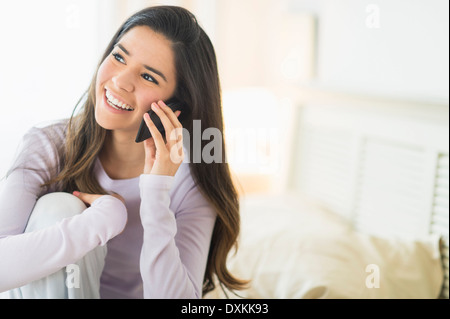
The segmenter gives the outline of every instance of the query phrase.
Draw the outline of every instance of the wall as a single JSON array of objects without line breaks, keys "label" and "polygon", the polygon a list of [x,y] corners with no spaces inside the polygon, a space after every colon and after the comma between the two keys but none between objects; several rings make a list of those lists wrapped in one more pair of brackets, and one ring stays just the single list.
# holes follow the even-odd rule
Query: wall
[{"label": "wall", "polygon": [[[448,100],[449,2],[445,0],[379,0],[375,1],[359,0],[283,0],[279,1],[267,0],[218,1],[218,33],[220,41],[216,44],[222,64],[222,75],[225,88],[248,86],[261,86],[272,87],[281,81],[296,85],[305,83],[335,88],[339,90],[414,99],[429,99]],[[308,63],[316,70],[298,70],[307,74],[313,73],[314,77],[303,76],[302,80],[290,81],[282,73],[282,65],[292,52],[292,48],[309,46],[316,58]],[[305,14],[315,18],[316,37],[311,43],[309,37],[309,30],[305,30]],[[299,66],[306,68],[304,63]]]},{"label": "wall", "polygon": [[428,1],[418,0],[398,1],[386,0],[370,1],[350,0],[330,1],[323,1],[324,5],[321,10],[321,31],[319,37],[319,81],[329,86],[368,93],[413,99],[430,100],[448,100],[449,70],[449,2],[445,0],[434,0]]},{"label": "wall", "polygon": [[96,29],[100,24],[97,15],[97,2],[89,0],[44,0],[40,1],[16,0],[14,1],[0,1],[0,98],[2,102],[0,120],[0,179],[6,174],[20,140],[27,130],[40,123],[69,117],[77,102],[88,86],[99,58],[100,51]]},{"label": "wall", "polygon": [[[369,1],[363,0],[283,0],[279,1],[263,0],[231,0],[218,2],[217,40],[216,44],[225,98],[224,110],[229,114],[227,124],[250,128],[266,121],[278,124],[280,146],[271,156],[272,161],[282,160],[278,165],[286,168],[292,142],[298,137],[292,128],[296,110],[292,105],[300,103],[314,92],[314,96],[340,94],[362,96],[366,98],[436,103],[448,109],[449,43],[448,1],[444,0],[388,0]],[[265,191],[277,189],[291,172],[285,169],[275,172],[245,175],[246,167],[236,167],[246,192],[261,191],[261,185],[265,184]],[[262,106],[259,96],[271,96]],[[408,115],[408,110],[402,110],[403,117]]]}]

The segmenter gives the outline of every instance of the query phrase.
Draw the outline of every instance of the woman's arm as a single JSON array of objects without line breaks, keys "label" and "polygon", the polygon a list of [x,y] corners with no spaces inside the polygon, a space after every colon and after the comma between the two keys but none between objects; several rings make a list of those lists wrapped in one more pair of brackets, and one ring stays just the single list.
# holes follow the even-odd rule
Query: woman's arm
[{"label": "woman's arm", "polygon": [[79,215],[65,219],[53,226],[33,232],[4,237],[0,239],[0,292],[16,288],[49,275],[68,265],[76,262],[89,252],[100,245],[105,245],[107,241],[121,232],[126,224],[126,209],[120,200],[112,196],[103,196],[94,202],[91,207]]},{"label": "woman's arm", "polygon": [[[200,193],[191,176],[188,163],[182,164],[184,156],[182,126],[178,119],[181,111],[174,112],[161,101],[153,104],[152,108],[160,118],[166,131],[166,142],[148,115],[144,114],[144,119],[153,137],[144,142],[146,154],[144,173],[140,179],[141,207],[140,211],[141,219],[144,230],[144,240],[141,253],[140,268],[144,289],[144,298],[201,298],[203,282],[212,234],[216,219],[216,215],[212,207]],[[171,199],[169,192],[174,183],[176,173],[178,178],[177,189],[172,192],[177,212],[171,210]]]},{"label": "woman's arm", "polygon": [[42,196],[46,191],[41,188],[42,184],[49,180],[52,170],[57,164],[59,159],[57,146],[42,129],[32,129],[24,138],[21,151],[11,172],[3,183],[0,193],[0,291],[12,289],[49,275],[67,265],[75,262],[98,245],[102,245],[111,238],[121,232],[126,222],[126,209],[120,200],[111,196],[105,196],[100,199],[82,214],[65,220],[51,227],[34,232],[24,234],[27,223],[38,197]]},{"label": "woman's arm", "polygon": [[144,298],[171,298],[175,299],[194,298],[201,298],[203,282],[211,238],[216,218],[216,214],[210,205],[199,192],[191,179],[187,179],[177,191],[178,196],[184,197],[175,199],[180,202],[176,215],[169,207],[171,203],[169,192],[174,180],[172,176],[142,175],[140,180],[141,202],[141,218],[144,229],[144,241],[141,254],[140,268],[144,286]]}]

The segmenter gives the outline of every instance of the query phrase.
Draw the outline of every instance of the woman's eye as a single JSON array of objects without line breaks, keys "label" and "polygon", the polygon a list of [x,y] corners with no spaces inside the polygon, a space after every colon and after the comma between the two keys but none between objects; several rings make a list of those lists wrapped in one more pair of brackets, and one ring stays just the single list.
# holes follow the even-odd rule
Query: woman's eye
[{"label": "woman's eye", "polygon": [[146,80],[150,82],[152,82],[156,84],[158,84],[158,83],[151,75],[147,74],[142,74],[142,77]]},{"label": "woman's eye", "polygon": [[122,56],[118,53],[114,53],[112,54],[115,59],[121,63],[125,63],[125,61]]}]

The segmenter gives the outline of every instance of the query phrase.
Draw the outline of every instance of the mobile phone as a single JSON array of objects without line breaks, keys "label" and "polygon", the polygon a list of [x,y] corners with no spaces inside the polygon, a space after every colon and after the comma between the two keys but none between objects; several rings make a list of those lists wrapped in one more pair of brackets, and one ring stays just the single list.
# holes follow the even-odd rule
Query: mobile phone
[{"label": "mobile phone", "polygon": [[[143,118],[140,127],[135,140],[136,143],[140,143],[152,137],[150,132]],[[172,99],[164,103],[169,107],[175,112],[179,110],[183,113],[180,115],[179,120],[181,120],[181,117],[185,111],[185,104],[176,99]],[[158,115],[151,109],[148,113],[151,119],[161,134],[165,137],[165,130],[163,125]]]}]

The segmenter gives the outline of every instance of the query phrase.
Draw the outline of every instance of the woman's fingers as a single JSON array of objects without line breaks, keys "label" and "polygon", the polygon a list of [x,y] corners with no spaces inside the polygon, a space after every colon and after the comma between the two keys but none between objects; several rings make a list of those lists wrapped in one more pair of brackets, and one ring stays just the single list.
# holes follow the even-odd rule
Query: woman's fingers
[{"label": "woman's fingers", "polygon": [[[174,113],[172,109],[166,105],[162,100],[157,103],[153,103],[152,108],[153,110],[160,118],[165,130],[166,140],[169,144],[173,144],[173,142],[178,142],[179,131],[181,131],[182,127],[181,123],[178,121],[178,117],[181,113],[179,110]],[[176,132],[176,139],[173,135],[174,129]]]},{"label": "woman's fingers", "polygon": [[166,138],[167,142],[169,140],[168,137],[168,133],[172,131],[173,127],[173,125],[163,109],[162,109],[160,105],[156,103],[153,103],[152,106],[152,110],[158,115],[165,130]]},{"label": "woman's fingers", "polygon": [[[75,196],[82,200],[84,203],[90,206],[96,200],[105,195],[93,194],[83,193],[78,191],[74,191],[73,194]],[[120,195],[116,193],[114,193],[110,195],[114,197],[115,197],[122,201],[125,205],[125,201],[124,198]]]},{"label": "woman's fingers", "polygon": [[146,162],[144,169],[144,174],[150,174],[174,176],[184,157],[183,150],[183,141],[182,126],[177,117],[182,113],[179,111],[174,112],[160,100],[159,104],[155,103],[152,104],[152,109],[159,117],[164,127],[166,140],[163,137],[151,119],[148,113],[144,114],[144,119],[149,129],[152,136],[152,141],[145,142]]},{"label": "woman's fingers", "polygon": [[174,112],[160,100],[159,104],[155,103],[152,104],[152,109],[159,117],[164,127],[165,133],[165,140],[151,119],[148,113],[144,114],[144,119],[151,133],[157,150],[161,152],[171,152],[172,147],[176,144],[182,143],[183,136],[182,131],[182,125],[178,120],[178,116],[182,113],[179,111]]},{"label": "woman's fingers", "polygon": [[154,144],[155,144],[156,148],[161,150],[166,147],[162,136],[158,129],[151,119],[149,114],[145,112],[144,116],[144,120],[152,136]]},{"label": "woman's fingers", "polygon": [[103,195],[91,194],[83,193],[76,191],[72,194],[82,200],[85,204],[90,205],[97,199],[101,197]]},{"label": "woman's fingers", "polygon": [[[164,114],[160,115],[163,123],[165,126],[167,145],[170,157],[170,159],[173,163],[178,164],[182,162],[184,158],[183,149],[183,134],[182,125],[179,121],[178,118],[182,111],[177,110],[175,112],[162,101],[158,101],[159,110],[164,112]],[[166,123],[168,123],[166,127]]]},{"label": "woman's fingers", "polygon": [[176,128],[182,128],[182,126],[178,119],[178,118],[181,113],[181,111],[177,111],[175,112],[162,101],[160,101],[159,100],[158,105],[165,113],[165,114],[171,122],[172,126]]}]

